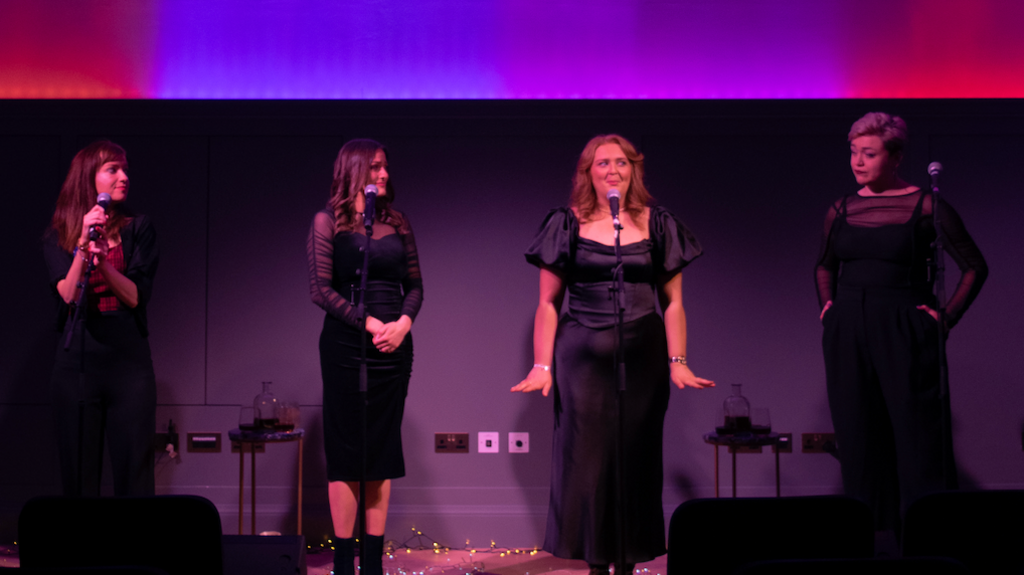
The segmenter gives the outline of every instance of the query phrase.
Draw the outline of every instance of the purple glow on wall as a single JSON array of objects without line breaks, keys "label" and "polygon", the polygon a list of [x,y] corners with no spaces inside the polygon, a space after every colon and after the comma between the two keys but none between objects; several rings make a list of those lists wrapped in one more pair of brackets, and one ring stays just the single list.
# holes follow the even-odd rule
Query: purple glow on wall
[{"label": "purple glow on wall", "polygon": [[311,1],[110,0],[68,4],[56,0],[16,1],[0,4],[0,98],[188,98],[296,99],[699,98],[1024,97],[1024,44],[1018,32],[1024,23],[1024,4],[993,0],[796,0],[774,4],[751,0],[662,2],[594,0],[590,2],[522,0]]}]

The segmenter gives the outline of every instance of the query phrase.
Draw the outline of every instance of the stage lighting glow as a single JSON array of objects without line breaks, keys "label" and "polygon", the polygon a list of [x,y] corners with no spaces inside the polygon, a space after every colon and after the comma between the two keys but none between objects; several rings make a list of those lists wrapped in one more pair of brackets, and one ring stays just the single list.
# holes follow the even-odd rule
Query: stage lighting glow
[{"label": "stage lighting glow", "polygon": [[346,0],[220,0],[216,2],[193,0],[16,0],[0,3],[0,98],[302,99],[605,99],[1024,98],[1023,3],[998,0],[797,0],[770,3],[753,0],[702,1],[595,0],[585,3],[567,0]]}]

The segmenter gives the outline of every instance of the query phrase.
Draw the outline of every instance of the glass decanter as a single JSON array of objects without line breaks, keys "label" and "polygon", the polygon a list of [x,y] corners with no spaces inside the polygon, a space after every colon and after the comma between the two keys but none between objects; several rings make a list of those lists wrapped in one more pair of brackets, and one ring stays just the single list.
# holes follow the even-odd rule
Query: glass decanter
[{"label": "glass decanter", "polygon": [[254,400],[254,407],[255,427],[258,429],[274,429],[278,421],[277,414],[278,400],[270,390],[271,381],[262,381],[263,392],[256,396]]},{"label": "glass decanter", "polygon": [[751,431],[750,404],[748,400],[741,394],[741,384],[732,384],[732,394],[723,402],[724,426],[727,431],[731,433]]}]

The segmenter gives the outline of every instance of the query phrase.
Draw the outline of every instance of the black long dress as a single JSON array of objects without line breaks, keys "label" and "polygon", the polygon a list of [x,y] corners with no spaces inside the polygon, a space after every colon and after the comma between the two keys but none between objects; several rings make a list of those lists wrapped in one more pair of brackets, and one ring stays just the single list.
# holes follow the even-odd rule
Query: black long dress
[{"label": "black long dress", "polygon": [[[568,312],[559,319],[554,354],[555,425],[549,510],[544,549],[557,557],[586,560],[589,564],[610,564],[616,559],[615,484],[615,438],[617,426],[617,391],[613,361],[615,345],[615,319],[608,291],[615,259],[613,247],[579,237],[579,223],[571,210],[563,208],[551,211],[526,254],[528,263],[560,270],[569,291]],[[673,276],[702,252],[698,242],[684,225],[663,208],[651,208],[649,223],[650,239],[622,246],[626,287],[624,336],[627,379],[625,444],[627,533],[625,560],[630,563],[646,562],[666,552],[662,502],[662,435],[670,382],[665,323],[656,311],[656,282]]]},{"label": "black long dress", "polygon": [[[917,305],[936,307],[928,265],[935,237],[931,196],[919,191],[908,195],[867,197],[852,194],[836,202],[827,213],[816,277],[820,305],[834,301],[823,317],[823,346],[830,409],[837,438],[844,488],[848,495],[862,499],[873,508],[876,529],[899,529],[900,510],[928,492],[956,488],[956,477],[949,421],[943,421],[950,400],[939,393],[938,323]],[[960,279],[946,306],[949,326],[956,324],[979,292],[989,269],[954,209],[944,202],[940,204],[946,250],[961,269]]]},{"label": "black long dress", "polygon": [[[367,446],[367,480],[373,481],[405,476],[401,437],[401,424],[413,360],[412,333],[408,334],[398,349],[391,353],[381,353],[372,343],[372,337],[364,328],[358,307],[352,304],[353,287],[358,287],[366,238],[361,227],[354,232],[335,232],[335,217],[327,211],[320,211],[314,218],[307,244],[312,300],[326,311],[319,344],[323,386],[323,415],[328,481],[355,481],[360,479],[360,420],[358,380],[361,338],[367,339],[368,393]],[[369,315],[385,323],[395,321],[405,314],[414,320],[421,306],[423,289],[414,237],[407,222],[398,228],[379,222],[374,224],[371,242],[367,292],[365,302]]]},{"label": "black long dress", "polygon": [[[99,496],[104,439],[109,449],[115,495],[152,495],[154,491],[154,455],[152,437],[156,424],[156,384],[148,337],[147,312],[159,259],[155,230],[146,216],[134,214],[120,231],[121,243],[107,256],[110,263],[136,285],[138,296],[137,307],[129,309],[117,300],[102,281],[99,271],[94,271],[88,288],[84,320],[75,325],[70,347],[63,349],[67,332],[72,329],[70,317],[73,310],[58,294],[56,284],[65,278],[76,256],[60,248],[56,232],[49,232],[44,241],[44,253],[51,289],[57,308],[55,329],[63,334],[58,341],[52,373],[50,395],[57,438],[64,495],[75,495],[78,491],[79,398],[83,399],[81,496]],[[85,357],[82,362],[83,336]],[[79,377],[84,366],[84,378]]]}]

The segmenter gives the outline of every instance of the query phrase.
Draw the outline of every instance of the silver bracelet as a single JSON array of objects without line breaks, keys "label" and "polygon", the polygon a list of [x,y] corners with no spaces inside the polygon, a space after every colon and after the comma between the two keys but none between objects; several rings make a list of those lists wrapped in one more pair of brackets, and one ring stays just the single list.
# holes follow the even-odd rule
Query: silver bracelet
[{"label": "silver bracelet", "polygon": [[687,365],[687,359],[685,355],[675,356],[670,357],[669,363],[678,363],[683,365]]},{"label": "silver bracelet", "polygon": [[539,364],[540,363],[536,363],[532,366],[535,368],[540,368],[544,370],[549,372],[551,368],[550,367],[549,365]]}]

